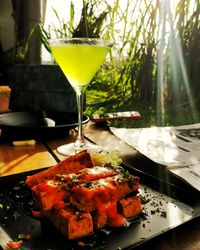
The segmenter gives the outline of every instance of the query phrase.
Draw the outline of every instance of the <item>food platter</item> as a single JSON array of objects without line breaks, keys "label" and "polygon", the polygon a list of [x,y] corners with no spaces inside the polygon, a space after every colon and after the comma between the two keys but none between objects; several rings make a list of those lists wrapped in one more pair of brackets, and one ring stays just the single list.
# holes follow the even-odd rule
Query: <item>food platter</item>
[{"label": "food platter", "polygon": [[148,177],[148,181],[141,176],[140,194],[143,201],[143,211],[140,216],[131,221],[129,227],[111,228],[107,228],[102,230],[98,230],[88,237],[70,241],[59,233],[50,222],[44,219],[37,219],[32,217],[30,211],[32,205],[32,197],[30,191],[26,186],[24,182],[26,176],[36,172],[33,171],[0,178],[0,202],[1,206],[0,213],[0,246],[5,249],[7,239],[15,240],[21,234],[30,234],[30,239],[24,242],[22,250],[41,250],[50,249],[54,250],[75,249],[80,249],[80,244],[84,244],[84,249],[107,249],[111,250],[122,249],[132,249],[167,231],[180,225],[200,215],[199,204],[190,203],[181,199],[171,197],[158,190],[154,189],[156,181]]}]

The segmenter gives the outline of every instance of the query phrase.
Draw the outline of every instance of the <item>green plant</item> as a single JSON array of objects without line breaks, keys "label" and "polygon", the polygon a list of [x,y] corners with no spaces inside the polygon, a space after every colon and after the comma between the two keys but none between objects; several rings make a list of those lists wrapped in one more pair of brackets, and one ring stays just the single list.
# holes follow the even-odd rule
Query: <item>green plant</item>
[{"label": "green plant", "polygon": [[[158,4],[154,5],[152,1],[133,1],[129,0],[125,2],[126,5],[123,11],[121,8],[120,0],[116,0],[114,5],[112,7],[112,11],[110,14],[110,24],[111,36],[116,46],[113,48],[112,67],[110,70],[111,76],[107,73],[103,76],[109,76],[108,82],[113,84],[114,91],[113,92],[119,96],[120,99],[126,96],[126,99],[130,99],[135,101],[139,101],[145,98],[146,101],[151,101],[156,92],[155,88],[156,74],[156,53],[158,25],[156,22],[156,18],[158,14],[159,8]],[[122,24],[119,31],[116,27],[118,25],[117,20]],[[102,71],[100,76],[102,80]],[[143,5],[140,3],[143,2]]]},{"label": "green plant", "polygon": [[[118,30],[114,27],[118,24],[112,20],[120,20],[123,24],[120,30],[120,35],[118,38],[120,46],[115,51],[115,57],[117,60],[114,64],[115,68],[114,85],[121,96],[125,94],[131,98],[138,100],[144,99],[150,101],[156,101],[157,95],[157,91],[156,86],[158,74],[158,57],[160,52],[161,46],[163,46],[162,56],[166,71],[164,73],[168,91],[170,91],[170,78],[174,77],[171,72],[175,61],[172,61],[172,56],[176,57],[177,63],[179,63],[178,67],[182,70],[182,62],[186,67],[186,71],[191,89],[190,90],[194,89],[193,93],[197,94],[199,71],[199,60],[196,54],[199,50],[199,37],[200,18],[199,14],[200,10],[200,5],[198,1],[178,1],[176,5],[176,11],[173,15],[172,8],[165,6],[170,1],[126,1],[126,8],[122,11],[120,8],[119,0],[116,0],[110,15],[110,24],[112,28],[111,36],[115,39]],[[183,87],[184,73],[179,71],[180,78],[173,78],[179,81],[183,93],[183,97],[187,98],[186,87]],[[172,89],[167,95],[177,95]],[[177,55],[179,49],[182,55]],[[162,9],[166,9],[163,16]],[[165,24],[165,30],[161,27]],[[164,44],[162,45],[163,38]]]},{"label": "green plant", "polygon": [[85,37],[98,38],[102,32],[103,24],[106,19],[110,9],[108,5],[105,11],[105,8],[102,12],[98,13],[95,12],[96,8],[101,2],[100,0],[95,0],[85,1],[83,0],[83,5],[80,19],[78,24],[76,25],[74,24],[75,12],[74,5],[71,1],[69,17],[70,15],[70,18],[68,22],[67,22],[60,18],[58,13],[55,8],[53,11],[59,24],[58,27],[53,24],[48,27],[48,30],[45,29],[43,23],[39,24],[40,30],[39,28],[39,32],[42,44],[44,45],[46,49],[50,52],[50,49],[48,44],[48,40],[52,37],[60,38],[65,37]]}]

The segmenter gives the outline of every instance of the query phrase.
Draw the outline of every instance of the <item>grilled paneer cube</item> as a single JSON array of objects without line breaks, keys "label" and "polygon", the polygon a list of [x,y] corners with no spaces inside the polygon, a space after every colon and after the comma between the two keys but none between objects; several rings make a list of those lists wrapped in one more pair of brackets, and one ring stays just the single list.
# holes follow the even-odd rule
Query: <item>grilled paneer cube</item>
[{"label": "grilled paneer cube", "polygon": [[98,229],[102,228],[106,226],[116,227],[120,227],[126,225],[127,223],[127,221],[125,217],[118,211],[116,202],[111,202],[106,205],[105,204],[101,204],[100,208],[101,209],[92,213],[93,219],[94,227]]},{"label": "grilled paneer cube", "polygon": [[91,156],[87,150],[84,150],[79,153],[64,160],[53,166],[49,167],[49,168],[31,176],[28,176],[26,180],[26,184],[30,187],[32,187],[36,185],[45,181],[46,180],[53,179],[56,174],[64,174],[75,173],[84,168],[90,168],[94,167],[94,163],[91,157]]},{"label": "grilled paneer cube", "polygon": [[118,203],[119,205],[119,209],[122,214],[125,218],[131,218],[137,216],[141,213],[142,209],[140,200],[138,196],[139,195],[134,195],[136,196],[121,199]]},{"label": "grilled paneer cube", "polygon": [[104,211],[99,212],[97,211],[93,212],[92,215],[93,220],[94,228],[99,229],[104,228],[108,223],[108,215],[106,210]]},{"label": "grilled paneer cube", "polygon": [[56,205],[62,201],[68,201],[69,195],[69,193],[63,184],[59,182],[53,180],[49,180],[49,181],[44,182],[33,187],[32,188],[33,199],[36,207],[44,211],[48,211],[55,207]]},{"label": "grilled paneer cube", "polygon": [[112,167],[107,166],[107,167],[100,166],[96,166],[92,168],[85,168],[81,170],[76,173],[64,174],[57,177],[68,183],[77,182],[77,184],[79,183],[88,182],[104,178],[116,175],[118,172],[117,170],[112,168]]},{"label": "grilled paneer cube", "polygon": [[69,239],[74,239],[78,238],[83,237],[92,233],[93,231],[93,223],[92,218],[90,213],[84,212],[80,212],[73,209],[73,208],[68,207],[63,209],[57,210],[51,214],[51,219],[56,228]]},{"label": "grilled paneer cube", "polygon": [[100,207],[100,204],[107,204],[110,202],[115,202],[120,199],[124,197],[130,193],[138,190],[139,182],[138,178],[131,176],[126,178],[119,174],[112,177],[108,177],[103,179],[82,184],[76,186],[71,189],[71,193],[70,200],[72,204],[82,211],[98,211]]},{"label": "grilled paneer cube", "polygon": [[123,198],[117,202],[117,209],[115,206],[114,206],[104,210],[105,211],[96,211],[92,213],[94,227],[98,229],[102,228],[106,226],[121,226],[125,224],[126,224],[126,219],[131,218],[137,216],[141,213],[142,209],[140,200],[138,196],[139,195],[136,195],[132,197]]}]

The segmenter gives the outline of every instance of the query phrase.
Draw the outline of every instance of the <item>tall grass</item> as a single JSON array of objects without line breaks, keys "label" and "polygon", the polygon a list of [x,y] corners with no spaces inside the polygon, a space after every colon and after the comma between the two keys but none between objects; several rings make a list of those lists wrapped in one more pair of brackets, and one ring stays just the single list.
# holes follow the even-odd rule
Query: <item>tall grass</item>
[{"label": "tall grass", "polygon": [[[200,74],[200,63],[199,59],[200,47],[200,2],[197,0],[178,0],[175,7],[175,11],[173,14],[173,8],[169,6],[168,12],[164,11],[164,17],[162,11],[162,4],[167,0],[155,1],[157,0],[145,1],[147,0],[136,1],[128,0],[123,2],[124,9],[120,8],[121,4],[121,0],[115,0],[109,16],[110,30],[110,36],[115,42],[112,58],[112,78],[108,73],[104,80],[111,84],[113,88],[113,92],[123,101],[128,99],[134,102],[156,103],[158,94],[163,96],[165,106],[175,107],[190,102],[189,96],[198,103],[200,102],[200,88],[199,84]],[[158,81],[160,66],[162,69],[162,89],[159,90]],[[101,82],[102,78],[102,71],[96,78],[93,83]],[[159,56],[162,56],[161,61],[162,65],[158,66]],[[121,28],[119,31],[119,19],[121,24]],[[173,0],[170,4],[174,4]],[[177,53],[180,49],[180,54]]]},{"label": "tall grass", "polygon": [[[142,0],[138,1],[132,0],[84,0],[85,5],[83,9],[80,21],[78,25],[74,27],[74,19],[75,11],[72,4],[70,10],[70,19],[67,24],[60,20],[60,28],[54,28],[59,35],[68,32],[67,35],[76,36],[86,36],[86,29],[90,36],[105,36],[112,39],[114,43],[109,59],[97,74],[89,87],[92,94],[90,97],[91,102],[94,95],[94,89],[98,91],[104,89],[104,98],[114,99],[118,99],[118,106],[126,104],[127,105],[138,103],[142,103],[149,107],[155,106],[158,101],[160,106],[173,108],[174,109],[178,106],[190,106],[191,102],[198,105],[200,102],[200,84],[199,86],[200,72],[200,0]],[[161,112],[161,108],[157,111]]]}]

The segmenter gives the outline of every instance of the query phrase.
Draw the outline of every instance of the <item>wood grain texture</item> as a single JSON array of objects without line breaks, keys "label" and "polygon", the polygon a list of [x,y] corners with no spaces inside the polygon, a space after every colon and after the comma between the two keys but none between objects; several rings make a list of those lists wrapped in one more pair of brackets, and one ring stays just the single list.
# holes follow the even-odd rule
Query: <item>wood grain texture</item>
[{"label": "wood grain texture", "polygon": [[7,143],[1,143],[0,146],[0,176],[14,174],[43,168],[48,167],[55,164],[56,162],[52,155],[48,152],[43,144],[39,143],[37,143],[33,146],[12,146],[11,144]]}]

